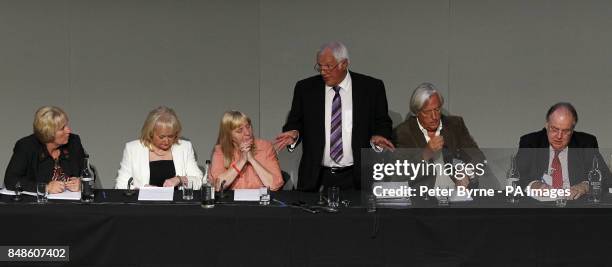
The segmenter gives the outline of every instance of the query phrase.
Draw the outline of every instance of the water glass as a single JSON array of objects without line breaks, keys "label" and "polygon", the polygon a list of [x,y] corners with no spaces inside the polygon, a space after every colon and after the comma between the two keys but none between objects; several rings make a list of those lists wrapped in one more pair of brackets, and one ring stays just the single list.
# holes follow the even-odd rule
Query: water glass
[{"label": "water glass", "polygon": [[442,207],[446,207],[450,205],[450,188],[448,187],[443,187],[442,186],[441,191],[439,196],[437,196],[438,202],[438,206]]},{"label": "water glass", "polygon": [[47,184],[45,183],[37,183],[36,185],[37,199],[37,203],[43,204],[48,202]]},{"label": "water glass", "polygon": [[339,187],[333,186],[328,188],[328,207],[333,208],[335,209],[339,207],[340,199],[340,191]]},{"label": "water glass", "polygon": [[601,199],[601,182],[599,181],[595,181],[591,182],[591,195],[593,203],[599,203]]},{"label": "water glass", "polygon": [[520,187],[518,178],[508,178],[508,186],[511,186],[514,190],[508,198],[508,202],[511,203],[515,203],[519,202],[519,198],[515,193],[517,189],[518,188]]},{"label": "water glass", "polygon": [[[569,195],[563,195],[564,196],[557,196],[555,203],[556,207],[564,208],[567,204],[567,199],[569,199]],[[564,183],[563,186],[564,194],[565,194],[565,191],[569,191],[570,186],[566,183]]]},{"label": "water glass", "polygon": [[376,212],[376,206],[377,200],[375,195],[371,194],[367,196],[367,212]]},{"label": "water glass", "polygon": [[259,204],[265,206],[270,204],[270,199],[271,199],[270,195],[270,191],[268,187],[261,187],[260,190],[260,200]]},{"label": "water glass", "polygon": [[194,195],[193,186],[193,181],[188,179],[184,181],[183,182],[182,187],[182,191],[183,195],[182,196],[183,200],[193,200]]}]

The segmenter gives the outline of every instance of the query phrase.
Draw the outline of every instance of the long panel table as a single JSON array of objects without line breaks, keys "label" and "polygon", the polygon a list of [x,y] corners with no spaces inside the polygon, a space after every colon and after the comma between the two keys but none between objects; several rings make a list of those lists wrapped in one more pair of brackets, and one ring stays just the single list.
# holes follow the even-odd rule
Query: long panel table
[{"label": "long panel table", "polygon": [[[230,194],[211,209],[200,208],[198,190],[195,201],[180,201],[180,191],[175,193],[176,201],[168,203],[142,203],[135,200],[137,196],[127,197],[120,190],[104,190],[96,193],[96,200],[92,205],[71,201],[51,201],[47,204],[35,204],[35,198],[27,196],[20,202],[13,202],[10,196],[0,196],[0,210],[2,233],[0,246],[40,245],[70,246],[69,263],[0,262],[1,266],[464,266],[610,266],[604,261],[612,249],[612,200],[608,194],[600,205],[591,205],[581,200],[569,202],[567,208],[555,208],[553,203],[538,203],[533,200],[523,199],[517,204],[506,203],[504,198],[477,199],[473,202],[453,204],[448,208],[436,208],[435,200],[414,199],[410,209],[379,209],[374,213],[368,213],[360,203],[359,193],[345,193],[342,198],[351,200],[350,207],[341,207],[338,213],[323,212],[314,214],[273,201],[269,206],[261,206],[257,203],[234,203]],[[302,201],[313,205],[318,198],[318,194],[298,192],[276,192],[271,197],[287,204]]]}]

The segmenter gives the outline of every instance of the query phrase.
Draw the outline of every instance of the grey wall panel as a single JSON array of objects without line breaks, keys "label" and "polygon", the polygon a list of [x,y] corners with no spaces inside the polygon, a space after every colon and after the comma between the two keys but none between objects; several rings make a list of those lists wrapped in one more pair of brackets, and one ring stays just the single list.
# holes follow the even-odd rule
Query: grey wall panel
[{"label": "grey wall panel", "polygon": [[69,112],[71,111],[69,94],[69,74],[70,70],[69,59],[68,22],[65,11],[66,3],[62,1],[0,1],[0,54],[0,123],[2,130],[0,141],[0,171],[4,177],[4,171],[9,161],[14,144],[19,138],[32,133],[32,124],[35,110],[41,105],[50,104],[62,106]]},{"label": "grey wall panel", "polygon": [[253,99],[258,99],[258,2],[242,1],[121,1],[113,2],[99,1],[85,2],[75,1],[72,6],[72,39],[73,87],[81,93],[75,96],[74,106],[82,112],[77,115],[87,126],[79,129],[95,162],[99,164],[105,186],[112,186],[125,142],[138,138],[140,129],[148,111],[159,105],[166,105],[174,108],[182,122],[184,130],[183,136],[193,141],[201,165],[208,158],[217,136],[219,118],[225,110],[234,108],[243,110],[258,120],[259,103]]},{"label": "grey wall panel", "polygon": [[407,113],[410,94],[417,85],[424,81],[430,81],[439,85],[444,95],[447,93],[448,43],[448,1],[333,1],[314,1],[314,2],[263,0],[261,4],[261,107],[263,136],[270,138],[278,133],[284,122],[289,109],[295,83],[299,80],[316,74],[312,68],[316,62],[315,53],[322,43],[334,40],[342,41],[347,45],[351,59],[350,69],[382,79],[386,84],[391,114],[394,124],[400,123]]},{"label": "grey wall panel", "polygon": [[544,116],[549,106],[558,101],[569,101],[574,103],[579,113],[580,120],[577,129],[598,135],[601,147],[612,147],[612,129],[609,125],[609,120],[612,80],[610,73],[612,66],[609,49],[612,45],[612,19],[609,15],[612,10],[612,3],[608,1],[562,1],[543,0],[539,1],[452,1],[451,28],[452,33],[450,78],[451,90],[451,112],[464,116],[472,134],[482,147],[516,147],[521,134],[541,129],[544,125]]},{"label": "grey wall panel", "polygon": [[12,78],[2,79],[4,115],[10,111],[16,116],[2,116],[3,122],[19,126],[3,131],[2,152],[3,171],[9,159],[12,147],[17,138],[30,133],[34,108],[50,103],[64,107],[69,114],[74,131],[81,135],[85,146],[99,170],[105,187],[112,187],[125,142],[138,138],[140,129],[148,111],[159,105],[166,105],[175,108],[183,124],[184,136],[193,141],[201,163],[208,158],[216,140],[219,119],[223,111],[232,108],[244,110],[258,122],[258,65],[258,2],[245,1],[72,1],[68,3],[45,1],[39,3],[19,4],[15,2],[1,2],[7,7],[2,9],[2,33],[13,34],[10,42],[2,42],[1,57],[8,59],[1,66],[3,75]]},{"label": "grey wall panel", "polygon": [[[339,39],[349,46],[352,70],[385,80],[391,116],[395,125],[403,120],[408,111],[408,100],[413,89],[424,80],[435,83],[447,99],[446,108],[450,113],[463,116],[476,140],[482,147],[515,147],[519,136],[543,126],[544,113],[552,102],[565,100],[575,103],[581,116],[578,129],[597,134],[601,147],[612,147],[612,128],[609,123],[612,78],[609,48],[612,42],[612,4],[608,1],[558,1],[548,0],[526,1],[439,0],[431,1],[292,1],[266,0],[202,1],[140,0],[120,1],[78,0],[33,1],[0,1],[0,109],[3,128],[0,140],[0,169],[4,171],[16,139],[31,133],[32,114],[37,107],[48,104],[62,106],[70,114],[72,127],[80,135],[102,175],[104,187],[112,187],[124,143],[137,137],[147,112],[156,106],[164,104],[175,108],[184,125],[184,135],[193,141],[201,163],[207,158],[215,142],[219,118],[224,110],[238,109],[251,116],[260,137],[271,139],[279,132],[288,112],[295,82],[314,74],[315,51],[322,42]],[[300,156],[280,154],[283,169],[293,173]]]}]

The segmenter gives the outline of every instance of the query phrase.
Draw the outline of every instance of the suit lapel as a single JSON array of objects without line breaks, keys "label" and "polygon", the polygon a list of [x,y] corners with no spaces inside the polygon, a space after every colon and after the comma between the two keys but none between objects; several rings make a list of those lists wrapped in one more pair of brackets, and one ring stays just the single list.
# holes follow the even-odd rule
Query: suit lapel
[{"label": "suit lapel", "polygon": [[354,135],[359,132],[358,130],[361,125],[357,118],[361,118],[361,112],[362,108],[355,108],[358,107],[366,107],[360,101],[366,97],[362,97],[365,91],[365,88],[363,88],[363,84],[359,82],[359,77],[353,73],[349,72],[351,78],[352,96],[352,132],[351,130],[352,138],[352,143],[351,145],[355,153],[355,150],[359,151],[359,147],[360,147],[358,138]]},{"label": "suit lapel", "polygon": [[575,137],[576,136],[572,135],[570,142],[568,146],[568,168],[570,184],[572,185],[576,184],[577,181],[582,179],[584,177],[580,177],[584,174],[581,173],[584,168],[581,160],[584,156],[583,149],[576,147],[576,142]]},{"label": "suit lapel", "polygon": [[325,145],[325,87],[325,83],[320,75],[314,87],[316,89],[312,92],[313,99],[312,108],[308,110],[312,113],[313,117],[316,118],[317,125],[317,129],[320,129],[319,135],[321,138],[320,144],[320,148],[321,154],[323,153],[323,148]]},{"label": "suit lapel", "polygon": [[[184,170],[183,162],[181,157],[182,155],[179,144],[175,144],[171,146],[173,161],[175,169],[175,175],[178,176],[183,176],[186,174],[181,170]],[[179,139],[179,143],[181,142]]]},{"label": "suit lapel", "polygon": [[[144,185],[149,184],[150,180],[149,155],[149,150],[146,146],[142,145],[139,141],[139,151],[138,155],[140,156],[141,173],[140,174],[142,178],[141,180],[143,184]],[[136,177],[133,178],[136,180]]]},{"label": "suit lapel", "polygon": [[408,118],[411,120],[409,124],[410,132],[413,139],[413,141],[416,145],[416,147],[420,147],[420,148],[424,147],[428,144],[427,143],[423,134],[418,125],[417,118],[412,116],[412,117]]},{"label": "suit lapel", "polygon": [[[545,129],[543,129],[538,141],[541,145],[536,148],[535,154],[537,155],[535,159],[537,162],[536,166],[538,166],[538,173],[535,174],[539,177],[545,173],[547,173],[550,171],[548,170],[549,162],[553,160],[550,157],[550,144],[549,144]],[[552,175],[551,173],[548,174]]]}]

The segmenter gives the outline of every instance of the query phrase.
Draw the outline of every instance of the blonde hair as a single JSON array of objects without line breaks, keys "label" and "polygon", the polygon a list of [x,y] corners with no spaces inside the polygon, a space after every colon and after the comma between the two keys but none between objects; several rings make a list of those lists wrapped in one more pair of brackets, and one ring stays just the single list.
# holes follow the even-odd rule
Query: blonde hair
[{"label": "blonde hair", "polygon": [[151,111],[148,115],[141,130],[140,142],[145,146],[150,149],[152,149],[152,143],[155,127],[170,128],[176,136],[173,144],[177,144],[179,139],[182,128],[181,124],[174,110],[170,108],[164,106],[160,106]]},{"label": "blonde hair", "polygon": [[61,108],[53,106],[43,106],[36,111],[33,124],[33,131],[36,138],[42,143],[49,143],[54,141],[56,132],[66,126],[68,121],[68,116]]},{"label": "blonde hair", "polygon": [[[224,160],[224,167],[228,169],[231,163],[234,159],[234,152],[235,148],[232,140],[232,131],[235,129],[240,127],[245,122],[252,126],[251,120],[248,116],[243,113],[239,111],[232,110],[230,111],[226,111],[223,115],[219,127],[219,132],[217,141],[217,145],[220,145],[223,154]],[[255,145],[254,142],[251,148],[254,154],[255,152]]]}]

